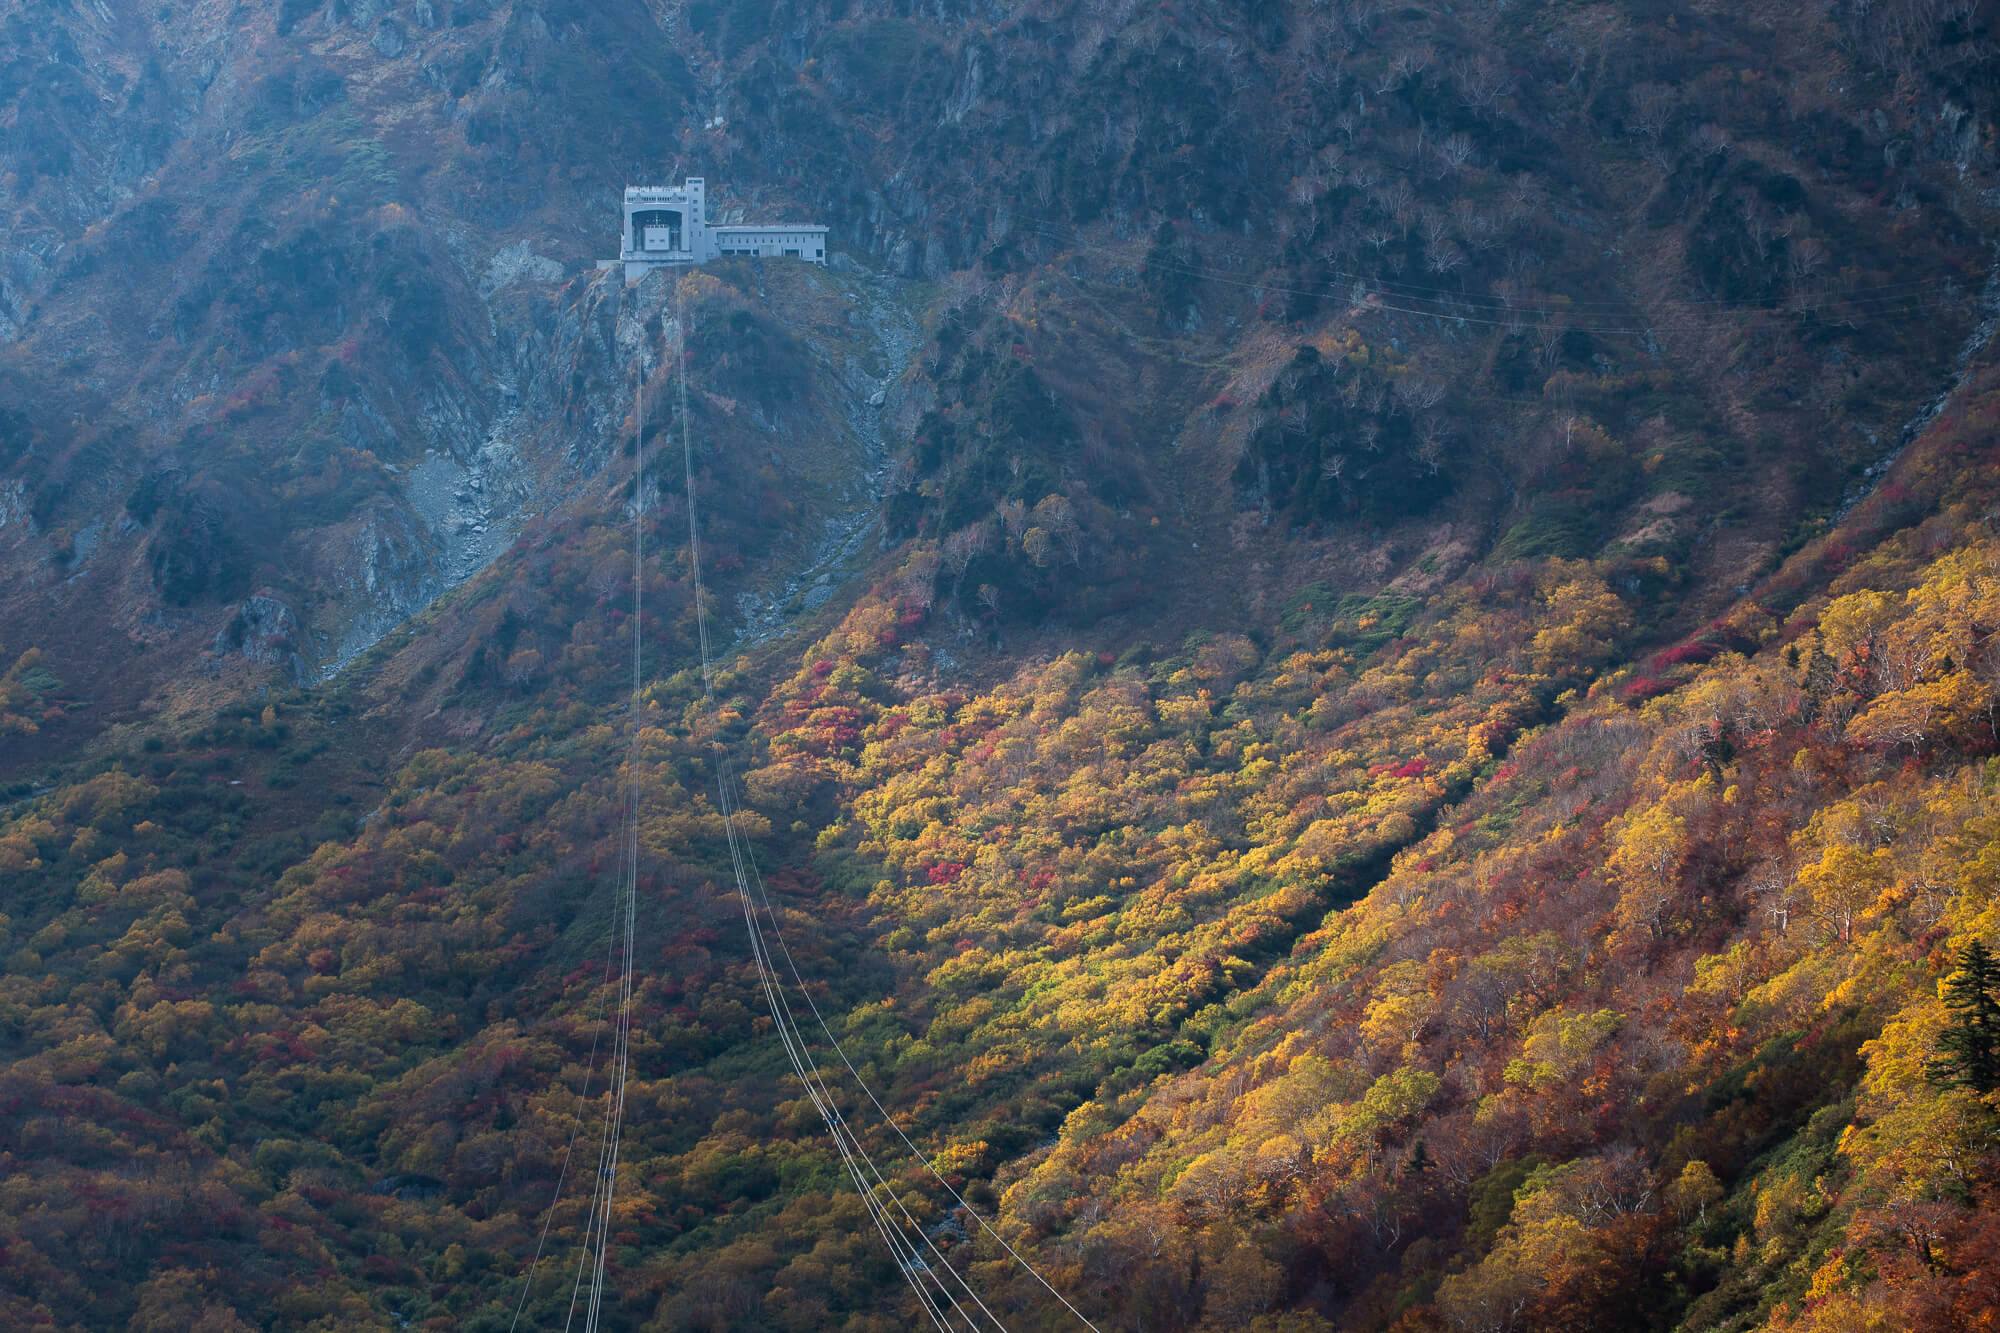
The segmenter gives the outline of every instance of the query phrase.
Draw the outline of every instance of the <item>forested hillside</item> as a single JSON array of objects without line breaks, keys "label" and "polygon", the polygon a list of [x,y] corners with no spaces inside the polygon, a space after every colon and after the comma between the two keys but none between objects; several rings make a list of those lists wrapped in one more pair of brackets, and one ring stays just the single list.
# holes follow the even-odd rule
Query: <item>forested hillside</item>
[{"label": "forested hillside", "polygon": [[[1527,0],[1502,5],[769,2],[615,8],[471,0],[136,8],[0,7],[0,1326],[58,1330],[512,1329],[573,1324],[621,993],[621,858],[637,835],[629,1061],[601,1328],[903,1330],[956,1272],[976,1327],[1463,1333],[1986,1329],[2000,1292],[2000,375],[1995,8],[1966,0],[1775,7]],[[687,173],[736,215],[817,217],[834,228],[831,268],[735,259],[626,286],[592,264],[615,243],[617,190]],[[892,1258],[784,1047],[738,881],[767,893],[780,1005],[928,1265]]]}]

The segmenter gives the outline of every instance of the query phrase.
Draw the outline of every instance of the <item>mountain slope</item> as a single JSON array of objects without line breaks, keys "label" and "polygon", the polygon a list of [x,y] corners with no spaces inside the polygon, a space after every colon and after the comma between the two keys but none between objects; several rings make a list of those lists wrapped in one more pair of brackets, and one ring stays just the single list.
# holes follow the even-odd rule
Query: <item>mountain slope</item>
[{"label": "mountain slope", "polygon": [[[1528,6],[1477,19],[1414,8],[1277,11],[1253,24],[1226,10],[1021,6],[990,27],[970,15],[697,6],[658,22],[642,9],[268,7],[243,24],[170,7],[113,21],[65,6],[10,21],[8,423],[10,620],[35,644],[51,596],[122,626],[133,678],[185,681],[245,609],[293,672],[325,672],[498,552],[528,515],[556,512],[602,464],[630,370],[597,360],[572,290],[613,231],[611,201],[630,178],[705,171],[725,209],[820,215],[842,243],[904,275],[957,273],[938,311],[940,340],[899,426],[912,458],[884,512],[894,534],[955,535],[997,502],[1063,493],[1102,572],[1072,615],[1130,604],[1131,512],[1212,551],[1245,509],[1334,542],[1305,549],[1392,574],[1441,545],[1581,555],[1636,530],[1718,588],[1743,582],[1800,519],[1844,502],[1943,378],[1982,277],[1980,13],[1844,14],[1830,31],[1791,16]],[[139,698],[89,648],[44,648],[101,718]],[[1054,589],[1017,559],[971,582],[1043,606]],[[1281,598],[1295,581],[1287,560],[1253,557],[1252,595]],[[1278,376],[1306,342],[1361,371]],[[1666,517],[1634,508],[1676,495],[1697,503]],[[1646,476],[1607,465],[1606,448],[1645,462]]]},{"label": "mountain slope", "polygon": [[[1827,12],[1519,3],[1491,13],[1411,6],[737,4],[646,7],[282,4],[244,11],[16,9],[4,24],[6,255],[0,262],[0,959],[0,1313],[19,1328],[550,1326],[567,1305],[582,1208],[568,1160],[598,1124],[622,780],[638,781],[643,866],[633,1064],[606,1327],[872,1329],[922,1318],[773,1042],[713,798],[718,744],[745,776],[742,823],[814,1005],[929,1165],[908,1157],[843,1071],[835,1095],[912,1214],[1011,1327],[1070,1327],[1069,1316],[937,1188],[933,1168],[1102,1328],[1958,1328],[1990,1306],[1993,1089],[1937,1074],[1963,1024],[1937,990],[1992,922],[1993,88],[1991,7],[1907,3]],[[702,173],[727,207],[825,218],[843,250],[833,270],[731,262],[626,288],[593,268],[624,183]],[[681,439],[688,431],[720,661],[714,708],[701,702]],[[622,771],[634,500],[645,543],[639,762]]]}]

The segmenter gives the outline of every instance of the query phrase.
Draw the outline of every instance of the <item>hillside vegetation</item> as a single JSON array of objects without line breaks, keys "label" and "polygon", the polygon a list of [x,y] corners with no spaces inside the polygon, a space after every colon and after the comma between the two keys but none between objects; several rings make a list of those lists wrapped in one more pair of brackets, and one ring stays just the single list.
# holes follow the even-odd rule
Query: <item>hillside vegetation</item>
[{"label": "hillside vegetation", "polygon": [[[1907,0],[1815,9],[1518,1],[1504,6],[766,3],[639,7],[282,1],[210,32],[208,12],[24,9],[0,19],[0,245],[0,1325],[52,1331],[555,1327],[570,1307],[605,1084],[625,793],[642,849],[631,1055],[604,1328],[901,1330],[924,1321],[773,1034],[717,800],[719,756],[742,776],[741,832],[804,985],[785,990],[840,1106],[909,1215],[1011,1329],[1078,1326],[996,1236],[1102,1328],[1443,1333],[1984,1329],[2000,1304],[2000,375],[1995,363],[1993,7]],[[824,218],[844,251],[835,270],[732,261],[626,288],[592,268],[618,187],[669,169],[705,173],[727,206]],[[710,703],[698,664],[691,476],[719,661]]]},{"label": "hillside vegetation", "polygon": [[[905,600],[866,596],[758,706],[735,673],[711,716],[687,672],[651,686],[640,754],[648,869],[633,1115],[619,1214],[618,1317],[632,1326],[867,1326],[896,1283],[761,1027],[705,778],[711,734],[753,759],[746,822],[800,962],[851,1058],[948,1176],[1105,1326],[1501,1328],[1962,1328],[1990,1308],[1997,1138],[1992,1067],[1952,1057],[1976,1004],[1944,981],[1993,928],[2000,545],[1985,523],[2000,482],[1986,451],[2000,397],[1983,377],[1898,468],[1896,483],[1702,635],[1635,668],[1592,669],[1629,642],[1629,618],[1589,564],[1540,561],[1393,604],[1309,596],[1268,639],[1198,634],[1177,650],[1073,651],[983,690],[931,693],[893,683],[924,620]],[[188,1321],[504,1323],[574,1128],[602,1001],[614,734],[584,702],[523,705],[480,751],[418,753],[359,811],[338,799],[308,834],[258,831],[298,770],[325,764],[346,705],[294,696],[155,744],[12,809],[0,837],[11,955],[4,994],[8,1319],[20,1327]],[[968,1239],[953,1255],[1032,1326],[1061,1323],[1003,1257]],[[560,1263],[533,1288],[531,1313],[567,1300]],[[902,1174],[911,1208],[942,1217],[913,1162]]]}]

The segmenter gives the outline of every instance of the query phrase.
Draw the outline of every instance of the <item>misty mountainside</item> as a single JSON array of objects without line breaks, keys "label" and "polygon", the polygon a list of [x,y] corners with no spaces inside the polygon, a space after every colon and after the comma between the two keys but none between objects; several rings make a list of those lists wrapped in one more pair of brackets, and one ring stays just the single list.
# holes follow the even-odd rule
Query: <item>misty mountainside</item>
[{"label": "misty mountainside", "polygon": [[[690,4],[0,1],[0,1324],[25,1329],[987,1328],[1346,1330],[1941,1330],[1983,1327],[2000,1303],[2000,886],[2000,370],[2000,10],[1976,0],[1836,0],[1818,7],[1526,0],[1497,4],[693,0]],[[614,256],[624,187],[704,178],[715,220],[827,224],[829,265],[735,258],[624,282]],[[590,1173],[617,1122],[617,1170]]]},{"label": "misty mountainside", "polygon": [[[890,417],[903,462],[872,483],[852,413],[814,411],[770,431],[778,450],[816,449],[828,493],[877,490],[889,535],[950,539],[1006,501],[1069,500],[1091,571],[1062,612],[1088,620],[1132,605],[1147,542],[1246,546],[1245,518],[1320,542],[1263,541],[1244,591],[1264,607],[1301,581],[1293,556],[1376,586],[1428,556],[1592,554],[1636,532],[1716,586],[1738,587],[1795,534],[1858,494],[1980,318],[1982,29],[1975,12],[1744,27],[1726,16],[1520,5],[1482,19],[1377,6],[1142,11],[1132,6],[1028,6],[958,15],[824,6],[524,7],[294,5],[237,12],[22,7],[8,16],[9,206],[4,283],[9,620],[99,698],[91,730],[237,650],[316,680],[504,550],[525,522],[593,491],[640,372],[591,264],[611,252],[623,184],[705,172],[725,216],[819,218],[860,266],[920,286],[896,301],[936,323],[930,354]],[[1047,612],[1029,561],[981,577],[1017,619]],[[1603,465],[1598,434],[1622,448],[1629,466]]]}]

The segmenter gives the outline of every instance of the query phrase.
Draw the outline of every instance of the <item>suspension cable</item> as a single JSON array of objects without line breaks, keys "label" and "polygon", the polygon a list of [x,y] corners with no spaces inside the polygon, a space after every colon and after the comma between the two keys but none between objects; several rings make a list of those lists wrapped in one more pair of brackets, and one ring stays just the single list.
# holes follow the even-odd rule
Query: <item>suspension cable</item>
[{"label": "suspension cable", "polygon": [[883,1120],[936,1181],[944,1188],[963,1211],[1013,1259],[1079,1321],[1095,1333],[1098,1327],[1044,1277],[1027,1258],[1023,1256],[933,1167],[871,1090],[833,1032],[805,984],[777,921],[776,911],[750,851],[750,871],[757,891],[763,900],[763,910],[772,920],[772,929],[788,967],[814,1018],[830,1046]]},{"label": "suspension cable", "polygon": [[582,1305],[584,1333],[597,1333],[602,1311],[625,1108],[630,1078],[630,1046],[636,942],[636,905],[640,850],[640,742],[643,725],[644,520],[645,516],[644,430],[645,426],[644,365],[634,393],[634,456],[631,505],[633,559],[631,673],[628,715],[629,734],[622,776],[625,792],[618,889],[614,904],[614,939],[621,955],[611,1079],[602,1120],[599,1158],[590,1211],[579,1250],[578,1266],[564,1327],[567,1333]]},{"label": "suspension cable", "polygon": [[538,1238],[536,1247],[509,1325],[509,1333],[514,1333],[520,1322],[563,1190],[576,1145],[584,1128],[586,1107],[604,1027],[605,1001],[610,989],[617,940],[607,939],[604,975],[597,989],[597,1011],[594,1019],[592,1041],[577,1099],[574,1124]]},{"label": "suspension cable", "polygon": [[[760,907],[750,887],[755,865],[737,826],[736,783],[724,749],[716,738],[718,802],[758,980],[789,1063],[827,1127],[846,1170],[892,1257],[933,1323],[942,1330],[948,1328],[946,1309],[973,1330],[982,1326],[946,1280],[947,1274],[984,1318],[1004,1332],[1006,1325],[980,1298],[909,1211],[842,1113],[794,1020],[760,922]],[[689,545],[705,703],[713,710],[715,672],[700,559],[699,526],[686,381],[687,348],[691,323],[685,308],[685,292],[676,288],[676,317],[681,343],[677,379],[682,430],[683,465],[689,511]],[[925,1249],[938,1259],[934,1267],[924,1256]]]},{"label": "suspension cable", "polygon": [[[604,974],[599,986],[591,1047],[577,1098],[576,1118],[528,1270],[509,1325],[509,1333],[518,1328],[560,1202],[580,1135],[604,1029],[606,1002],[623,943],[619,1011],[614,1024],[613,1052],[606,1063],[616,1067],[607,1101],[607,1116],[615,1099],[621,1119],[629,1049],[629,1007],[638,842],[638,807],[635,760],[638,750],[639,685],[642,662],[639,619],[643,549],[639,487],[643,452],[635,447],[634,612],[632,727],[628,760],[627,836],[621,839],[621,902],[614,900],[614,929],[607,941]],[[579,1288],[585,1259],[590,1254],[602,1197],[606,1187],[605,1154],[613,1139],[608,1131],[600,1142],[600,1161],[579,1261]],[[643,436],[643,418],[639,412],[644,377],[635,387],[636,430]],[[573,1288],[565,1329],[570,1327],[576,1312],[577,1288]],[[623,939],[615,924],[623,908]],[[603,1268],[601,1247],[596,1269],[600,1276]],[[602,1203],[608,1218],[608,1200]]]},{"label": "suspension cable", "polygon": [[[906,1149],[1003,1250],[1089,1330],[1097,1328],[950,1185],[896,1123],[838,1042],[813,998],[794,957],[751,850],[736,828],[739,795],[736,776],[717,738],[717,778],[719,806],[760,982],[789,1059],[827,1125],[875,1223],[887,1240],[899,1230],[864,1179],[864,1169],[894,1201],[903,1218],[982,1314],[1002,1329],[1004,1325],[909,1213],[836,1107],[831,1090],[809,1056],[783,995],[774,957],[765,939],[762,918],[767,918],[786,968],[825,1038],[868,1101]],[[689,511],[690,568],[695,585],[697,633],[701,649],[704,700],[713,708],[714,669],[699,551],[699,531],[686,384],[686,355],[683,349],[678,376],[685,480]],[[921,1252],[905,1237],[889,1246],[922,1299],[924,1294],[905,1255],[926,1267],[939,1289],[975,1328],[942,1278],[923,1261]],[[677,291],[677,318],[684,350],[690,329],[682,294]]]}]

